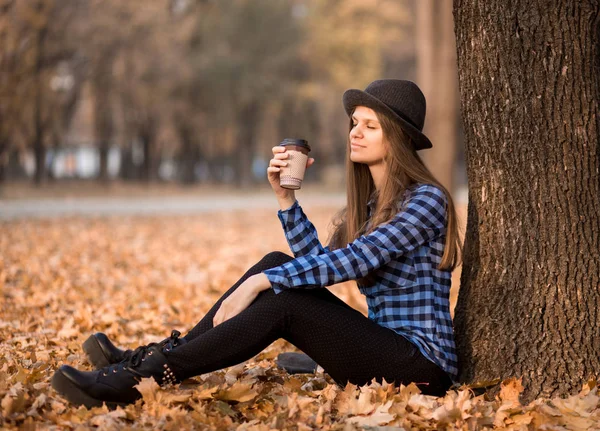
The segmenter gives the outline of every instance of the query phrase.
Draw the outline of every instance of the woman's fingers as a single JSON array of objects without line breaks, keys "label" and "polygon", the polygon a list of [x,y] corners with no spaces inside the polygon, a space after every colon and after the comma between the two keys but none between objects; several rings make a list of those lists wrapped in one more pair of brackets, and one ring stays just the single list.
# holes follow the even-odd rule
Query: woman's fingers
[{"label": "woman's fingers", "polygon": [[277,153],[271,160],[271,162],[278,162],[283,161],[283,160],[288,158],[290,154],[286,153]]},{"label": "woman's fingers", "polygon": [[281,166],[287,166],[288,164],[289,163],[285,161],[272,159],[270,163],[270,166],[276,166],[274,167]]},{"label": "woman's fingers", "polygon": [[[275,153],[274,158],[270,160],[269,165],[271,167],[278,167],[287,166],[288,162],[282,159],[285,159],[289,157],[289,153]],[[270,171],[273,172],[278,172],[276,171]]]},{"label": "woman's fingers", "polygon": [[213,319],[213,323],[219,324],[227,320],[235,317],[246,309],[257,297],[260,291],[258,287],[263,291],[265,286],[261,283],[267,283],[263,280],[252,276],[239,285],[236,290],[231,293],[228,297],[223,300]]},{"label": "woman's fingers", "polygon": [[[269,172],[279,172],[281,167],[287,166],[288,162],[283,160],[277,159],[273,158],[275,159],[271,159],[269,166],[267,170]],[[314,164],[315,160],[314,158],[309,158],[307,161],[307,167],[309,167]]]},{"label": "woman's fingers", "polygon": [[228,298],[226,298],[221,304],[215,315],[213,319],[213,326],[216,326],[221,323],[227,320],[227,316],[229,315],[229,309],[230,307],[228,302]]},{"label": "woman's fingers", "polygon": [[226,312],[222,305],[221,306],[215,315],[213,319],[213,327],[218,325],[224,321],[226,320]]}]

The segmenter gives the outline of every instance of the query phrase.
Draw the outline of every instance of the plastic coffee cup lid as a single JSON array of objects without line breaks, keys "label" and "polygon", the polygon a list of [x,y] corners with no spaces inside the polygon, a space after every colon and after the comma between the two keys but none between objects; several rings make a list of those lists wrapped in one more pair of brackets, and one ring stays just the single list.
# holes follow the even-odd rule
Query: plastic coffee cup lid
[{"label": "plastic coffee cup lid", "polygon": [[286,138],[278,145],[283,146],[290,146],[292,145],[307,148],[309,152],[311,149],[306,140],[302,139],[288,138]]}]

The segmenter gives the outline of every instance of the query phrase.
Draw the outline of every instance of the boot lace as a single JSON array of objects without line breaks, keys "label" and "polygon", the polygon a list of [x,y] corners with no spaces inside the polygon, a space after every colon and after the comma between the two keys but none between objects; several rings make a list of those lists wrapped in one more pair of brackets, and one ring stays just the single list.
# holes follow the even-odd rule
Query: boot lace
[{"label": "boot lace", "polygon": [[149,350],[154,346],[158,346],[168,352],[174,347],[182,344],[182,340],[179,338],[181,334],[178,330],[173,330],[170,337],[158,343],[150,343],[146,345],[140,346],[134,350],[125,351],[124,358],[121,362],[107,366],[101,369],[103,376],[107,376],[111,373],[117,373],[121,370],[125,370],[129,368],[136,368],[140,366],[142,362],[146,360],[146,356],[149,356],[153,354],[153,350]]}]

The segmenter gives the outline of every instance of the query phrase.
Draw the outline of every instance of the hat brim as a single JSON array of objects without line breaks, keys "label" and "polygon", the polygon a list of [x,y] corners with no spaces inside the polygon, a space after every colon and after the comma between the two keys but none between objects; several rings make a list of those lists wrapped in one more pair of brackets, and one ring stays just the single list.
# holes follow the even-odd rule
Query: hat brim
[{"label": "hat brim", "polygon": [[411,124],[397,114],[385,104],[369,94],[361,90],[355,89],[349,89],[343,93],[343,102],[346,113],[350,117],[353,111],[356,106],[365,106],[377,111],[383,111],[397,121],[412,140],[416,150],[432,148],[432,143],[424,134]]}]

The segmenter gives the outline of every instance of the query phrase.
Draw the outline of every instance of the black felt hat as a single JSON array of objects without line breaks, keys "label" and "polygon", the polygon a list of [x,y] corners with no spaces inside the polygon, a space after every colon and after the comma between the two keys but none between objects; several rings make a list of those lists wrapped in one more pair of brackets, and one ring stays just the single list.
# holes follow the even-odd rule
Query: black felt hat
[{"label": "black felt hat", "polygon": [[431,148],[433,143],[422,133],[426,110],[426,103],[424,95],[415,83],[406,80],[388,79],[374,81],[368,85],[364,91],[356,89],[349,89],[343,95],[343,104],[349,117],[356,106],[365,106],[374,110],[386,113],[400,124],[402,128],[410,137],[416,150]]}]

